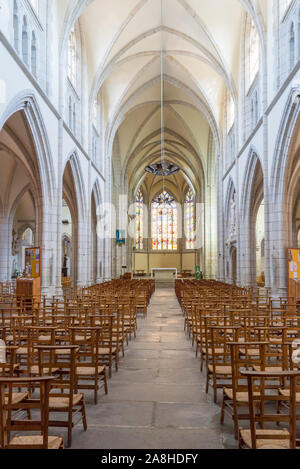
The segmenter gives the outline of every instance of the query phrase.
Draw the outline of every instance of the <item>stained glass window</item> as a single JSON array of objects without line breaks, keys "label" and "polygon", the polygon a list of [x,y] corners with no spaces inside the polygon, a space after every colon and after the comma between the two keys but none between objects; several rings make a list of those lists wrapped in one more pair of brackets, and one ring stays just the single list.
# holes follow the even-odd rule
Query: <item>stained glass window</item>
[{"label": "stained glass window", "polygon": [[142,250],[143,248],[143,220],[144,212],[143,207],[144,201],[142,192],[139,190],[136,197],[136,249],[138,250]]},{"label": "stained glass window", "polygon": [[166,191],[163,191],[160,195],[153,200],[152,205],[152,244],[153,250],[177,250],[177,234],[178,222],[177,205],[173,196]]},{"label": "stained glass window", "polygon": [[193,191],[189,190],[186,195],[185,204],[185,229],[186,245],[186,249],[195,249],[195,207]]}]

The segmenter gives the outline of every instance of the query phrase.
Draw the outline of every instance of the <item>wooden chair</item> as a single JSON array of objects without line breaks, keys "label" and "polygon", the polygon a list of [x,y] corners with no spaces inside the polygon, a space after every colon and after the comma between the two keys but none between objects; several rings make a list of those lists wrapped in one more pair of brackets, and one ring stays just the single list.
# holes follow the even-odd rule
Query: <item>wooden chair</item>
[{"label": "wooden chair", "polygon": [[[253,370],[253,367],[258,365],[264,371],[266,342],[230,342],[229,345],[231,352],[232,380],[231,387],[223,387],[223,394],[220,421],[223,425],[225,414],[234,420],[234,430],[236,439],[238,440],[239,420],[249,419],[248,404],[248,387],[242,372],[246,370]],[[247,408],[247,413],[240,413],[240,408]]]},{"label": "wooden chair", "polygon": [[206,393],[208,393],[209,387],[211,384],[213,388],[214,403],[217,403],[217,390],[222,389],[226,383],[230,383],[232,379],[231,352],[228,342],[238,342],[238,335],[240,328],[239,326],[214,326],[206,328],[207,341],[206,342],[206,355],[207,359],[206,366]]},{"label": "wooden chair", "polygon": [[115,365],[115,370],[118,371],[119,355],[119,344],[117,340],[114,344],[113,337],[113,325],[115,320],[113,315],[107,314],[99,314],[91,316],[91,322],[92,326],[100,328],[99,343],[99,347],[98,351],[99,357],[99,365],[107,364],[109,369],[109,378],[113,377],[112,376],[112,370],[113,362]]},{"label": "wooden chair", "polygon": [[[101,329],[97,328],[87,327],[83,329],[82,327],[73,327],[71,330],[71,341],[72,345],[79,345],[79,350],[76,356],[76,378],[75,393],[79,389],[92,389],[94,392],[94,403],[98,404],[98,392],[100,388],[99,383],[101,380],[104,384],[105,393],[108,394],[108,388],[106,374],[106,365],[99,365],[99,345]],[[93,384],[82,384],[82,381],[92,381]],[[81,338],[80,345],[76,342],[79,335]],[[86,341],[81,341],[83,336]]]},{"label": "wooden chair", "polygon": [[[248,395],[250,422],[250,429],[240,429],[239,434],[239,448],[246,447],[252,449],[295,449],[299,444],[296,439],[296,383],[300,376],[300,371],[268,372],[264,372],[246,371],[241,374],[247,379],[248,387]],[[275,379],[284,380],[288,380],[290,384],[290,391],[288,396],[282,396],[271,394],[265,385],[266,381],[270,381]],[[289,409],[289,414],[279,414],[273,410],[273,406],[270,410],[266,403],[276,404],[279,400],[283,400],[288,403]],[[286,424],[286,428],[282,429],[275,428],[263,429],[257,429],[257,423],[263,424],[267,422]],[[253,392],[259,386],[260,391],[258,395]]]},{"label": "wooden chair", "polygon": [[51,374],[55,369],[55,379],[51,383],[51,389],[49,399],[49,412],[61,413],[66,414],[66,420],[53,420],[49,419],[49,426],[54,427],[66,427],[68,430],[68,448],[72,443],[72,430],[77,422],[74,422],[74,416],[79,413],[81,414],[81,420],[85,431],[87,430],[87,426],[85,404],[85,399],[83,394],[76,394],[76,387],[77,382],[76,371],[76,355],[79,349],[77,345],[62,346],[37,346],[40,376],[45,376],[45,369],[47,374]]},{"label": "wooden chair", "polygon": [[[0,425],[1,445],[2,449],[64,449],[64,444],[63,437],[49,436],[48,431],[49,407],[49,394],[51,383],[53,377],[26,378],[0,378]],[[32,386],[40,388],[40,399],[25,398],[21,403],[15,403],[13,397],[14,393],[13,391],[14,387],[23,387],[27,388]],[[28,420],[12,418],[12,412],[18,410],[25,410],[30,411],[35,409],[35,415],[38,410],[41,418],[34,420],[30,417]],[[37,435],[16,435],[10,440],[10,432],[23,432],[28,433],[37,432]],[[10,389],[7,396],[7,388]]]}]

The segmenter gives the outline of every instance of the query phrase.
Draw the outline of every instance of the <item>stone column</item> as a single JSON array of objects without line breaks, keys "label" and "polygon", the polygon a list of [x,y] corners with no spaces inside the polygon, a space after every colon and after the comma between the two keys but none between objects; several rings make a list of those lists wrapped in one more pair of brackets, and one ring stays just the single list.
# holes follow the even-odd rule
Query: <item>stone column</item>
[{"label": "stone column", "polygon": [[2,282],[11,281],[10,263],[11,255],[12,233],[12,223],[9,222],[8,216],[3,214],[0,218],[0,281]]}]

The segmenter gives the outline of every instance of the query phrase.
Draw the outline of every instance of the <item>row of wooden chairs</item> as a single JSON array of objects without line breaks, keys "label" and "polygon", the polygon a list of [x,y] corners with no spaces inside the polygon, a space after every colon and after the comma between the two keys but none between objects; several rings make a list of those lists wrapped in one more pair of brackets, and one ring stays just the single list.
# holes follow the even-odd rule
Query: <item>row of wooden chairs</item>
[{"label": "row of wooden chairs", "polygon": [[[222,399],[220,420],[223,425],[226,414],[233,420],[235,437],[239,440],[239,447],[288,449],[298,446],[296,427],[296,421],[300,419],[300,414],[297,409],[300,404],[300,373],[295,355],[300,335],[300,323],[299,304],[290,304],[282,299],[271,299],[268,294],[258,295],[250,290],[246,290],[212,281],[196,282],[192,281],[176,282],[176,293],[185,317],[185,330],[191,339],[196,351],[196,356],[200,355],[200,366],[201,372],[205,366],[206,380],[206,393],[212,386],[215,403],[218,398],[218,390],[222,390]],[[249,422],[248,427],[240,426],[240,422]]]},{"label": "row of wooden chairs", "polygon": [[[113,282],[78,291],[69,298],[51,298],[42,300],[19,298],[6,298],[6,303],[0,306],[0,336],[5,344],[5,360],[0,365],[0,427],[2,448],[38,448],[59,449],[64,447],[64,438],[49,436],[49,427],[66,428],[68,433],[67,445],[72,446],[72,430],[77,423],[81,422],[85,431],[87,428],[85,390],[92,390],[95,405],[98,401],[100,388],[104,387],[104,392],[108,394],[107,367],[111,378],[113,365],[118,371],[119,353],[124,354],[124,348],[137,331],[137,314],[146,314],[150,299],[154,291],[154,282],[144,282],[127,281],[119,283]],[[134,297],[135,288],[141,301],[135,302]],[[40,433],[37,435],[27,435],[32,431]],[[26,432],[22,437],[16,432]]]}]

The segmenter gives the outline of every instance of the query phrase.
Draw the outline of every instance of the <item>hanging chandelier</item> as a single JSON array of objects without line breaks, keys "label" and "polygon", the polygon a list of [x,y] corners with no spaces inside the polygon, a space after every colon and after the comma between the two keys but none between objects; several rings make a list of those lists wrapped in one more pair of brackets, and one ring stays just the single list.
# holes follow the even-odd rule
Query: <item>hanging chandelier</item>
[{"label": "hanging chandelier", "polygon": [[148,165],[145,170],[145,171],[154,175],[157,176],[165,177],[170,176],[177,173],[180,169],[180,168],[172,164],[165,164],[164,167],[162,163],[158,163],[156,164]]},{"label": "hanging chandelier", "polygon": [[[160,176],[164,178],[175,174],[179,172],[180,168],[174,164],[166,163],[165,158],[165,134],[164,111],[164,64],[163,41],[163,36],[161,39],[161,93],[161,162],[159,163],[148,165],[145,169],[145,171],[152,174],[156,176]],[[163,26],[163,0],[161,0],[161,23]],[[163,179],[163,187],[165,182]]]}]

